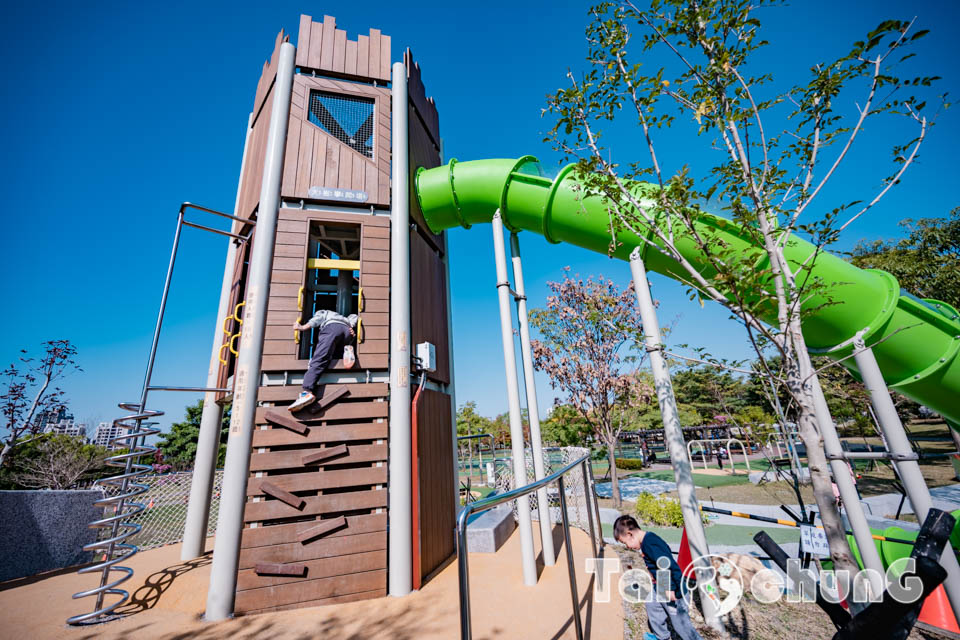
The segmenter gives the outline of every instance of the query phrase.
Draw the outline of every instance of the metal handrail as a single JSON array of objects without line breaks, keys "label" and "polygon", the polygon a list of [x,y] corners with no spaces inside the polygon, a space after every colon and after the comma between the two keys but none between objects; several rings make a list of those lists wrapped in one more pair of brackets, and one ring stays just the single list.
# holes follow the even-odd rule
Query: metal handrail
[{"label": "metal handrail", "polygon": [[[569,518],[564,483],[564,476],[578,465],[582,467],[585,490],[593,499],[596,519],[596,527],[600,527],[599,509],[595,491],[593,487],[593,477],[589,453],[552,474],[530,484],[496,495],[470,503],[461,508],[457,520],[457,546],[461,640],[472,640],[472,627],[470,605],[468,554],[466,527],[471,514],[484,512],[504,503],[534,492],[555,482],[557,483],[560,500],[573,612],[574,625],[577,639],[583,640],[583,631],[579,608],[579,602],[574,563],[569,530]],[[595,524],[588,504],[587,511],[593,553],[593,557],[599,557]],[[540,518],[549,517],[549,514],[540,514]]]}]

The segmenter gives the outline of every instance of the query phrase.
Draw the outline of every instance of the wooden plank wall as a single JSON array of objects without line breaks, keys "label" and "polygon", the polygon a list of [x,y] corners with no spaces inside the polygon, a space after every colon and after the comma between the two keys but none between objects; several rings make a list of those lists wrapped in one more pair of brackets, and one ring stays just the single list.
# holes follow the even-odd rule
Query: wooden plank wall
[{"label": "wooden plank wall", "polygon": [[[313,186],[366,191],[369,198],[365,204],[386,207],[390,205],[390,167],[391,149],[390,126],[390,89],[324,78],[301,75],[295,76],[294,82],[281,193],[284,198],[323,201],[309,198],[308,189]],[[309,98],[311,90],[319,90],[371,99],[375,100],[374,155],[373,159],[365,157],[309,121]]]},{"label": "wooden plank wall", "polygon": [[242,217],[249,217],[258,205],[262,179],[262,174],[270,116],[272,112],[272,91],[279,61],[280,45],[290,39],[281,30],[276,39],[274,49],[269,61],[265,62],[257,87],[253,111],[253,118],[240,191],[238,215]]},{"label": "wooden plank wall", "polygon": [[326,75],[362,80],[376,80],[389,83],[391,76],[391,37],[383,34],[377,29],[370,29],[369,35],[361,35],[354,41],[348,39],[345,31],[336,28],[335,17],[325,15],[322,23],[313,21],[311,16],[301,14],[296,60],[296,64],[303,71],[322,71]]},{"label": "wooden plank wall", "polygon": [[[389,243],[390,221],[388,217],[315,210],[280,209],[263,354],[262,371],[305,371],[310,360],[297,358],[297,346],[293,339],[292,323],[301,315],[297,308],[298,293],[306,278],[306,256],[308,248],[308,229],[311,220],[344,222],[361,225],[361,257],[360,284],[363,289],[364,306],[361,313],[362,325],[358,344],[356,369],[387,370],[389,347]],[[337,361],[330,367],[336,370],[344,367]]]},{"label": "wooden plank wall", "polygon": [[[420,511],[420,575],[426,577],[440,567],[455,551],[453,533],[455,521],[457,490],[454,484],[453,433],[450,396],[437,391],[427,390],[422,394],[418,414],[418,444]],[[432,380],[445,384],[450,382],[450,358],[448,338],[446,269],[443,260],[446,244],[444,234],[433,235],[426,225],[416,199],[412,180],[409,186],[411,217],[417,228],[411,231],[410,257],[411,271],[411,344],[427,341],[435,345],[438,369],[429,376]],[[409,110],[409,158],[411,181],[418,167],[433,168],[440,164],[439,122],[434,101],[426,97],[418,66],[408,48],[403,57],[408,70]]]},{"label": "wooden plank wall", "polygon": [[418,433],[420,512],[420,574],[426,577],[437,569],[455,552],[454,531],[457,491],[453,481],[453,447],[451,423],[451,399],[449,395],[426,389],[421,396],[418,412]]},{"label": "wooden plank wall", "polygon": [[[244,521],[236,599],[236,613],[245,614],[327,604],[384,596],[386,592],[387,422],[387,383],[349,384],[350,393],[326,407],[317,422],[300,423],[307,427],[303,434],[268,422],[266,413],[272,409],[289,415],[284,407],[297,396],[297,387],[261,387],[258,400],[280,406],[257,408]],[[254,570],[258,563],[301,564],[306,569],[298,575],[263,575]],[[302,499],[299,509],[265,493],[264,486],[267,482]],[[315,464],[303,464],[303,457],[344,445],[346,452]],[[333,528],[313,538],[303,539],[302,533],[321,524],[331,524]],[[331,384],[323,392],[332,392]]]}]

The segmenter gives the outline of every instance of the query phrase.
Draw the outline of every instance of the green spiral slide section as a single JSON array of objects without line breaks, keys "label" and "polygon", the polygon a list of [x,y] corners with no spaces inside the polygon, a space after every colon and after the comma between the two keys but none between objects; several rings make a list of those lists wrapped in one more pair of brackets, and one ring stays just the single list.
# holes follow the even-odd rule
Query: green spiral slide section
[{"label": "green spiral slide section", "polygon": [[[853,337],[863,329],[867,344],[874,344],[874,353],[889,386],[944,416],[954,426],[960,423],[960,326],[957,311],[946,303],[916,298],[900,290],[897,280],[885,271],[860,269],[830,253],[819,253],[809,275],[822,283],[821,294],[805,300],[804,308],[811,311],[804,319],[803,332],[811,353],[825,354],[837,359],[851,354]],[[553,243],[567,243],[606,254],[611,244],[611,225],[606,206],[599,197],[585,197],[575,178],[573,165],[564,168],[555,179],[544,177],[536,158],[528,156],[518,159],[493,159],[464,162],[450,161],[448,165],[418,172],[415,181],[418,203],[431,230],[436,233],[449,228],[489,222],[498,208],[508,229],[537,232]],[[704,236],[723,243],[742,256],[754,257],[757,268],[766,267],[766,253],[734,222],[709,214],[699,214],[694,227]],[[679,280],[686,273],[674,260],[649,247],[638,235],[619,229],[614,256],[627,261],[634,247],[643,247],[646,268]],[[675,246],[708,280],[713,273],[686,227],[674,226]],[[803,265],[816,248],[802,239],[792,238],[785,247],[786,258],[795,266]],[[655,201],[647,197],[655,187],[644,183],[633,183],[630,187],[656,211]],[[858,376],[852,357],[842,363]],[[763,319],[768,322],[776,322],[772,308]]]}]

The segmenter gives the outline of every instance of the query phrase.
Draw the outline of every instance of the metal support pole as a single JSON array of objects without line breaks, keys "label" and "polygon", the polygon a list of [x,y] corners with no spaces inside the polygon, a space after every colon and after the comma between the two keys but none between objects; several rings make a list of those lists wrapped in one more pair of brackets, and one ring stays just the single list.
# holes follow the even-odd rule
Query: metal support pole
[{"label": "metal support pole", "polygon": [[[541,431],[530,336],[528,316],[518,234],[511,233],[510,242],[516,300],[525,388],[528,412],[535,480],[539,480],[545,477]],[[537,491],[537,500],[544,564],[549,567],[555,564],[555,553],[552,534],[553,523],[546,486]]]},{"label": "metal support pole", "polygon": [[262,352],[280,198],[280,188],[293,79],[295,46],[283,42],[280,52],[267,138],[257,220],[256,238],[251,252],[242,335],[234,378],[234,395],[215,545],[205,616],[208,621],[218,621],[233,615],[247,482],[262,358]]},{"label": "metal support pole", "polygon": [[351,312],[351,300],[353,288],[353,272],[345,269],[338,270],[336,289],[337,287],[337,313],[344,316],[348,316]]},{"label": "metal support pole", "polygon": [[[212,490],[219,450],[219,445],[223,408],[216,403],[216,393],[208,392],[204,397],[200,426],[181,552],[181,561],[185,562],[201,556],[205,550]],[[232,269],[236,258],[237,243],[232,241],[228,245],[223,276],[206,386],[211,388],[217,386],[224,322],[229,312],[230,294],[233,277]],[[245,168],[253,118],[252,112],[248,118],[234,210],[235,217],[240,215],[239,206],[242,183]]]},{"label": "metal support pole", "polygon": [[[505,247],[503,235],[503,222],[499,210],[493,216],[492,222],[502,340],[505,366],[514,475],[514,490],[527,485],[527,479],[521,411],[519,398],[518,377],[510,303],[511,296],[508,279]],[[519,527],[524,584],[528,586],[536,585],[537,577],[528,494],[517,497],[518,523]]]},{"label": "metal support pole", "polygon": [[578,591],[576,583],[576,573],[569,528],[569,515],[567,509],[567,503],[565,495],[565,485],[563,476],[558,478],[558,489],[560,497],[560,503],[568,570],[569,582],[571,593],[573,612],[573,618],[576,635],[577,640],[583,640],[583,631],[580,613]]},{"label": "metal support pole", "polygon": [[708,558],[709,551],[692,480],[691,464],[685,447],[668,365],[663,355],[663,345],[660,340],[660,329],[640,249],[636,247],[630,255],[630,267],[637,296],[645,340],[664,426],[664,436],[671,460],[691,554],[697,567],[698,582],[701,586],[701,595],[714,594],[714,598],[701,597],[705,622],[716,631],[722,628],[717,612],[716,589],[712,576],[713,571]]},{"label": "metal support pole", "polygon": [[408,95],[405,65],[400,62],[392,65],[392,161],[390,309],[390,363],[389,432],[388,589],[391,596],[404,596],[410,593],[413,585],[412,546],[412,469],[411,398],[409,380],[411,356],[409,342],[411,322],[410,307],[410,261],[409,256],[410,224],[408,194],[409,175],[408,160]]},{"label": "metal support pole", "polygon": [[[855,351],[854,358],[861,377],[871,396],[871,400],[890,453],[907,458],[914,454],[871,348],[864,347],[862,331],[855,340],[854,345]],[[917,460],[901,459],[896,465],[902,483],[919,522],[923,524],[932,505],[929,490],[923,477]],[[941,558],[941,564],[947,572],[947,577],[943,584],[955,618],[960,621],[960,567],[951,545],[947,544]]]},{"label": "metal support pole", "polygon": [[[850,469],[846,461],[842,459],[842,447],[818,379],[814,375],[812,382],[816,413],[824,448],[836,485],[865,568],[874,570],[867,573],[870,586],[874,594],[882,594],[885,588],[885,570],[872,538],[872,534],[856,489]],[[860,607],[867,606],[861,603]]]}]

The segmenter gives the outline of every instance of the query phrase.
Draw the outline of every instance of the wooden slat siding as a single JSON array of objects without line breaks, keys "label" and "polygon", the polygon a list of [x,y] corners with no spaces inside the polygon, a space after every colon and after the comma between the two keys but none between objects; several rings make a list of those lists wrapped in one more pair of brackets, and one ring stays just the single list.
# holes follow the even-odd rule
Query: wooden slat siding
[{"label": "wooden slat siding", "polygon": [[403,55],[408,77],[408,94],[420,118],[426,126],[426,130],[435,145],[439,145],[439,116],[433,98],[428,98],[422,81],[421,70],[418,63],[414,61],[412,52],[408,47]]},{"label": "wooden slat siding", "polygon": [[335,17],[325,15],[323,20],[322,39],[320,63],[320,69],[332,70],[333,54],[335,43]]},{"label": "wooden slat siding", "polygon": [[343,73],[345,69],[346,48],[347,40],[345,31],[338,29],[335,32],[333,57],[332,62],[332,70],[337,73]]},{"label": "wooden slat siding", "polygon": [[390,286],[389,277],[385,275],[375,274],[369,274],[365,279],[365,286],[386,287]]},{"label": "wooden slat siding", "polygon": [[315,151],[314,148],[314,139],[316,132],[315,127],[303,126],[301,128],[296,174],[296,193],[306,192],[310,185],[312,164]]},{"label": "wooden slat siding", "polygon": [[[273,265],[273,270],[296,271],[302,271],[305,266],[303,257],[284,257],[275,255]],[[305,221],[282,220],[278,222],[278,230],[285,231],[306,230],[306,226]]]},{"label": "wooden slat siding", "polygon": [[281,245],[275,245],[275,256],[284,257],[300,257],[304,254],[304,249],[298,245],[289,245],[285,244]]},{"label": "wooden slat siding", "polygon": [[390,259],[389,251],[368,249],[363,248],[362,251],[362,260],[366,262],[382,262],[389,263]]},{"label": "wooden slat siding", "polygon": [[[296,345],[293,339],[291,327],[290,334],[287,338],[264,340],[263,356],[285,356],[296,357]],[[372,356],[389,353],[388,340],[384,339],[372,339],[366,332],[357,355],[362,360],[364,356]],[[364,319],[362,332],[373,325],[367,325],[368,320]],[[310,359],[304,359],[304,366]],[[282,286],[281,282],[276,286]],[[387,315],[385,314],[372,314],[376,315]],[[366,312],[362,315],[367,316]],[[383,326],[387,326],[384,322]]]},{"label": "wooden slat siding", "polygon": [[[306,358],[302,360],[289,356],[273,356],[263,356],[261,370],[270,372],[275,371],[284,371],[295,372],[306,371],[309,362]],[[388,366],[388,356],[384,354],[376,354],[364,355],[360,353],[357,357],[356,363],[352,369],[345,368],[338,360],[329,367],[330,370],[358,371],[368,370],[386,370]],[[292,323],[296,316],[294,312],[291,319],[288,324]]]},{"label": "wooden slat siding", "polygon": [[280,577],[281,576],[303,578],[307,572],[307,566],[304,564],[264,563],[256,563],[254,571],[255,575],[260,576]]},{"label": "wooden slat siding", "polygon": [[373,77],[380,77],[381,42],[381,34],[380,30],[371,28],[369,32],[369,40],[370,42],[368,56],[368,73],[373,74],[377,74]]},{"label": "wooden slat siding", "polygon": [[366,235],[371,238],[375,238],[388,239],[390,234],[389,225],[386,225],[387,228],[379,229],[371,229],[366,232]]},{"label": "wooden slat siding", "polygon": [[[304,562],[306,578],[311,579],[324,578],[386,568],[386,550],[381,550]],[[241,570],[238,575],[237,590],[245,590],[303,581],[302,576],[300,579],[280,576],[258,576],[255,571],[247,570]]]},{"label": "wooden slat siding", "polygon": [[350,575],[312,580],[301,580],[292,584],[241,591],[237,593],[235,604],[236,610],[245,611],[262,607],[266,604],[276,605],[304,603],[303,606],[311,606],[313,601],[330,597],[348,595],[380,588],[386,584],[386,569],[382,570],[368,571]]},{"label": "wooden slat siding", "polygon": [[305,606],[315,607],[359,601],[384,597],[386,596],[386,588],[340,596],[315,600],[310,602],[309,605],[297,604],[245,611],[237,615],[255,615],[263,613],[268,613],[279,612],[301,608]]},{"label": "wooden slat siding", "polygon": [[296,192],[297,173],[299,164],[301,137],[301,117],[295,117],[291,108],[291,114],[288,125],[287,143],[285,151],[284,168],[282,182],[282,191],[287,192]]},{"label": "wooden slat siding", "polygon": [[[379,313],[369,312],[365,309],[362,315],[364,324],[370,326],[389,326],[389,313]],[[375,274],[370,275],[365,278],[372,281],[375,278],[383,278],[388,277]]]},{"label": "wooden slat siding", "polygon": [[[320,420],[351,420],[375,418],[387,418],[389,402],[361,401],[357,402],[341,401],[324,409],[321,413],[314,417],[306,411],[302,411],[297,414],[297,419],[303,422],[311,422],[318,426]],[[258,407],[256,411],[256,418],[257,424],[266,424],[265,412],[270,409],[266,407]]]},{"label": "wooden slat siding", "polygon": [[293,283],[298,284],[302,282],[302,277],[299,273],[291,271],[278,271],[274,270],[271,275],[271,283],[284,284],[288,284]]},{"label": "wooden slat siding", "polygon": [[378,274],[388,274],[389,272],[390,262],[377,262],[365,260],[361,262],[361,273]]},{"label": "wooden slat siding", "polygon": [[380,67],[380,73],[382,78],[389,79],[391,76],[391,36],[387,35],[381,35]]},{"label": "wooden slat siding", "polygon": [[278,500],[273,500],[262,502],[248,502],[245,507],[244,522],[256,522],[274,519],[333,513],[363,509],[383,508],[387,506],[387,490],[379,490],[357,491],[304,498],[305,504],[302,508],[296,509]]},{"label": "wooden slat siding", "polygon": [[[250,468],[251,472],[293,468],[302,463],[304,457],[313,453],[325,451],[325,449],[308,448],[291,451],[284,451],[261,453],[254,453],[251,457]],[[322,465],[343,464],[350,464],[362,462],[375,462],[386,461],[388,451],[386,443],[378,445],[347,445],[347,455],[338,456],[334,459],[321,461]]]},{"label": "wooden slat siding", "polygon": [[276,235],[276,245],[293,245],[303,247],[305,253],[306,234],[302,233],[288,233],[278,232]]},{"label": "wooden slat siding", "polygon": [[[383,238],[369,237],[364,239],[364,244],[366,248],[381,250],[390,250],[390,243],[389,238]],[[389,286],[389,282],[387,284],[381,286]]]},{"label": "wooden slat siding", "polygon": [[449,382],[449,349],[447,327],[446,274],[442,260],[418,233],[410,230],[410,243],[411,282],[416,282],[417,286],[411,289],[411,344],[418,344],[425,341],[435,345],[437,364],[436,371],[427,375],[432,379],[446,383]]},{"label": "wooden slat siding", "polygon": [[307,66],[311,68],[319,68],[323,38],[323,23],[314,21],[311,25],[311,37],[309,57]]},{"label": "wooden slat siding", "polygon": [[[244,549],[298,542],[302,534],[324,520],[314,520],[244,530],[240,546]],[[323,536],[324,540],[341,537],[386,530],[387,517],[386,513],[351,516],[346,516],[347,525]]]},{"label": "wooden slat siding", "polygon": [[337,182],[342,188],[348,189],[352,188],[353,165],[354,159],[358,154],[345,153],[341,153],[340,158],[339,170]]},{"label": "wooden slat siding", "polygon": [[427,576],[455,552],[453,532],[455,523],[456,489],[450,479],[454,470],[450,396],[436,391],[424,390],[418,409],[418,444],[420,504],[420,544],[421,576]]},{"label": "wooden slat siding", "polygon": [[[300,464],[306,466],[316,464],[323,466],[329,464],[337,464],[344,463],[349,457],[349,450],[346,444],[340,444],[331,447],[327,447],[319,450],[315,450],[311,453],[305,451],[300,460]],[[337,459],[336,463],[332,459]]]},{"label": "wooden slat siding", "polygon": [[376,286],[364,285],[364,297],[365,301],[374,300],[389,300],[390,291],[388,286]]},{"label": "wooden slat siding", "polygon": [[356,73],[360,76],[367,76],[369,67],[369,51],[370,41],[369,36],[363,35],[359,35],[357,41],[357,52]]},{"label": "wooden slat siding", "polygon": [[264,421],[260,421],[253,434],[253,448],[265,448],[292,445],[310,445],[383,439],[387,438],[388,428],[387,422],[371,422],[347,424],[328,424],[311,426],[306,433],[302,435],[283,428],[270,426]]},{"label": "wooden slat siding", "polygon": [[305,14],[301,14],[299,22],[299,26],[295,64],[302,67],[308,66],[309,50],[311,37],[312,17]]},{"label": "wooden slat siding", "polygon": [[278,487],[290,492],[319,490],[346,487],[359,487],[387,483],[387,470],[386,466],[376,467],[339,470],[324,470],[314,469],[302,474],[289,474],[259,478],[249,478],[247,488],[247,496],[259,496],[266,493],[262,486]]},{"label": "wooden slat siding", "polygon": [[[381,312],[385,313],[389,312],[389,300],[368,300],[365,304],[365,312]],[[366,339],[379,339],[387,337],[383,335],[373,332],[366,334]],[[368,329],[372,330],[377,328],[375,327],[366,327],[365,330]]]},{"label": "wooden slat siding", "polygon": [[[266,402],[291,402],[298,396],[300,389],[294,385],[278,385],[276,386],[260,386],[258,396],[258,400]],[[388,397],[388,383],[352,383],[345,385],[349,390],[348,398],[352,399]],[[332,384],[327,384],[324,390],[324,395],[340,385]]]},{"label": "wooden slat siding", "polygon": [[281,208],[278,215],[280,220],[310,220],[342,222],[363,225],[363,236],[377,237],[386,230],[386,237],[389,237],[390,217],[385,215],[372,216],[362,213],[345,213],[338,211],[328,211],[320,209],[299,209]]},{"label": "wooden slat siding", "polygon": [[338,180],[339,176],[339,168],[341,151],[347,146],[339,144],[328,144],[326,149],[325,172],[321,182],[317,184],[334,187],[340,187]]},{"label": "wooden slat siding", "polygon": [[[300,138],[295,170],[287,168],[286,172],[298,176],[296,181],[288,180],[283,183],[282,195],[286,197],[319,201],[308,197],[309,187],[314,186],[347,189],[362,189],[368,193],[368,199],[364,206],[373,205],[386,206],[388,193],[381,188],[384,180],[389,181],[390,148],[389,128],[384,122],[389,123],[389,91],[382,88],[337,81],[327,78],[319,78],[297,75],[294,80],[294,104],[298,109],[291,108],[291,118],[300,117]],[[309,94],[313,89],[374,99],[378,118],[374,133],[374,159],[368,158],[342,143],[321,128],[309,122],[308,106]],[[313,132],[313,146],[307,145],[304,134],[308,129]],[[288,150],[287,155],[292,158],[292,153]]]},{"label": "wooden slat siding", "polygon": [[357,61],[357,55],[358,45],[357,41],[346,40],[346,45],[344,66],[344,73],[347,75],[354,76],[356,75]]},{"label": "wooden slat siding", "polygon": [[[296,540],[286,543],[244,548],[242,543],[239,561],[239,569],[252,569],[256,562],[279,561],[297,562],[381,550],[386,548],[386,540],[385,519],[383,529],[361,533],[351,530],[351,517],[348,517],[348,527],[307,545]],[[312,527],[316,525],[316,521],[297,523]],[[264,530],[292,526],[290,525],[274,525]],[[244,528],[244,536],[250,530]],[[341,532],[348,532],[343,535],[337,535]]]}]

